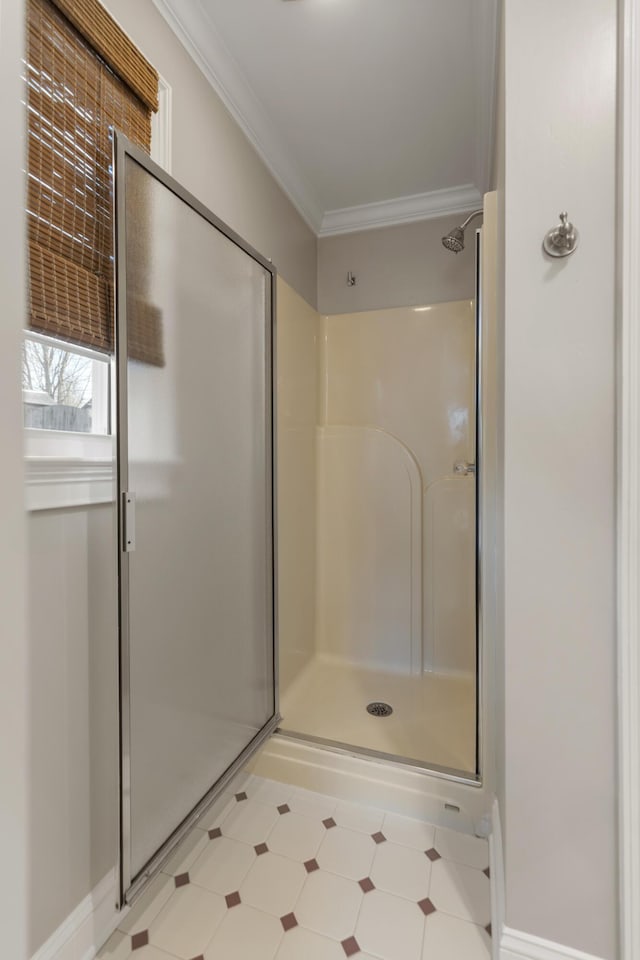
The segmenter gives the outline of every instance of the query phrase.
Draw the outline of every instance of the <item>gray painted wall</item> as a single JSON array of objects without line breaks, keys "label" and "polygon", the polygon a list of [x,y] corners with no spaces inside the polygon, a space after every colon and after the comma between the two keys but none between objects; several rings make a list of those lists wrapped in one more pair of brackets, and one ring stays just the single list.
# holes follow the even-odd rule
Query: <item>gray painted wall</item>
[{"label": "gray painted wall", "polygon": [[[456,255],[444,249],[440,237],[465,218],[465,214],[320,239],[318,243],[318,309],[321,314],[346,314],[360,311],[471,299],[474,295],[474,257],[473,226],[467,235],[468,241],[464,251]],[[349,270],[357,276],[357,285],[347,287],[346,278]]]},{"label": "gray painted wall", "polygon": [[[504,514],[505,530],[505,789],[506,921],[509,926],[609,960],[617,956],[615,542],[615,460],[616,0],[510,0],[505,6],[506,79],[505,334]],[[543,257],[540,241],[565,208],[581,231],[581,246],[572,258],[553,263]],[[542,64],[562,64],[562,84],[555,70],[541,69]]]},{"label": "gray painted wall", "polygon": [[105,5],[172,88],[173,108],[172,174],[216,214],[266,257],[271,258],[284,279],[312,305],[316,305],[316,238],[271,175],[207,81],[150,0],[105,0]]}]

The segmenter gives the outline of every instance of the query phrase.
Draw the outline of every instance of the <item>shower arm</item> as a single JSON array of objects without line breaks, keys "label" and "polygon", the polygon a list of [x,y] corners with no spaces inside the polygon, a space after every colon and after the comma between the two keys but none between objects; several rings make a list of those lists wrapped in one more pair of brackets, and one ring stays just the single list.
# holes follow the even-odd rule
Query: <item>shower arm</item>
[{"label": "shower arm", "polygon": [[460,226],[460,228],[463,232],[467,226],[474,218],[483,214],[483,209],[479,209],[471,213],[464,222]]}]

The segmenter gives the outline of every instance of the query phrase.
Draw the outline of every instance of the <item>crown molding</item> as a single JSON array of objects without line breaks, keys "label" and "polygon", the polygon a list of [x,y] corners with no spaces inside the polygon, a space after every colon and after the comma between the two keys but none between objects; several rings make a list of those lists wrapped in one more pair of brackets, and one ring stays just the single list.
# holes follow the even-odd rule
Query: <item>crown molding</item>
[{"label": "crown molding", "polygon": [[282,144],[267,116],[262,105],[211,21],[197,1],[186,4],[176,0],[152,0],[155,6],[198,66],[271,173],[313,232],[317,234],[322,222],[322,209],[312,189]]},{"label": "crown molding", "polygon": [[[152,0],[155,6],[209,82],[271,173],[316,236],[323,237],[390,226],[467,212],[482,205],[481,191],[471,184],[324,212],[311,186],[296,165],[269,121],[263,106],[213,24],[197,0],[186,4],[176,0]],[[478,155],[484,157],[479,183],[487,184],[490,174],[493,133],[491,124],[486,126]],[[483,38],[496,34],[497,0],[487,0],[480,18]],[[491,108],[495,78],[486,79],[487,67],[479,63],[485,82],[480,83],[483,115]]]},{"label": "crown molding", "polygon": [[475,186],[468,184],[461,186],[330,211],[325,212],[318,235],[324,237],[403,224],[416,221],[432,219],[450,215],[465,213],[482,206],[482,196]]}]

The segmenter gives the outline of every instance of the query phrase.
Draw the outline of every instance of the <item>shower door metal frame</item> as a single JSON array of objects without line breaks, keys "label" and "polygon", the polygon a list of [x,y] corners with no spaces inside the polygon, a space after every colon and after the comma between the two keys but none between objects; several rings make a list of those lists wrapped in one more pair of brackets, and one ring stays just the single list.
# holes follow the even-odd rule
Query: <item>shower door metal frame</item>
[{"label": "shower door metal frame", "polygon": [[[276,270],[271,261],[259,253],[124,135],[113,130],[113,145],[115,313],[114,320],[115,350],[115,389],[113,393],[115,402],[116,446],[118,620],[119,630],[119,783],[117,871],[118,875],[118,909],[133,902],[191,828],[201,817],[250,758],[275,731],[281,720],[279,712],[279,691],[277,579],[276,468],[276,377],[275,360],[276,325]],[[272,644],[273,714],[243,750],[136,875],[132,875],[131,858],[131,756],[130,711],[129,554],[125,549],[124,496],[129,487],[128,442],[128,389],[126,231],[126,194],[125,171],[127,158],[132,160],[263,268],[269,276],[270,291],[266,298],[265,376],[266,456],[267,551],[266,564],[267,581],[271,583],[267,620],[269,624]]]}]

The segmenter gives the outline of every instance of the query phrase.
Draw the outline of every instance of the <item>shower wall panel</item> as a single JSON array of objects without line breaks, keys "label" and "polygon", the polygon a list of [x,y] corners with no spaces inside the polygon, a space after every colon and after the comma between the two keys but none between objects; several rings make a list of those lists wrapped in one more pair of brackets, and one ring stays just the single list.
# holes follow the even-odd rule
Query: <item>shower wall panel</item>
[{"label": "shower wall panel", "polygon": [[[423,670],[468,674],[475,673],[475,505],[473,477],[456,475],[454,463],[475,460],[475,347],[474,306],[469,300],[414,308],[404,308],[327,317],[323,319],[322,408],[323,423],[318,435],[321,481],[318,491],[318,549],[317,653],[407,673],[418,663]],[[412,462],[420,491],[417,510],[409,489]],[[380,433],[390,440],[385,445],[372,439]],[[334,426],[349,428],[337,440]],[[416,655],[415,629],[420,624]]]},{"label": "shower wall panel", "polygon": [[320,315],[282,280],[278,277],[277,296],[277,410],[278,444],[277,466],[278,480],[278,550],[280,683],[283,693],[290,683],[311,660],[315,652],[316,560],[316,509],[317,463],[316,427],[318,420]]}]

